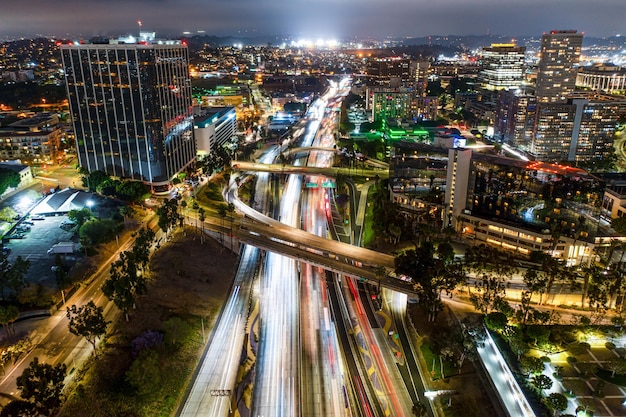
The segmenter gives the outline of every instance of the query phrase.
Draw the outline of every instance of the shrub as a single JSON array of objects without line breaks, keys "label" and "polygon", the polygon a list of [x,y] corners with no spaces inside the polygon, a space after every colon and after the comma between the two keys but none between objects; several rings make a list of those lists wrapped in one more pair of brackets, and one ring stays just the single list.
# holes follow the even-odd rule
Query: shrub
[{"label": "shrub", "polygon": [[159,332],[151,330],[148,330],[143,333],[135,338],[131,341],[131,345],[133,358],[137,358],[138,355],[144,350],[155,347],[160,346],[163,342],[163,335]]},{"label": "shrub", "polygon": [[610,342],[606,342],[605,345],[606,348],[612,350],[616,348],[616,345],[614,343]]},{"label": "shrub", "polygon": [[568,356],[567,358],[567,362],[570,363],[575,363],[577,362],[577,358],[573,356]]},{"label": "shrub", "polygon": [[540,358],[542,362],[547,363],[551,363],[551,359],[547,356],[543,356]]}]

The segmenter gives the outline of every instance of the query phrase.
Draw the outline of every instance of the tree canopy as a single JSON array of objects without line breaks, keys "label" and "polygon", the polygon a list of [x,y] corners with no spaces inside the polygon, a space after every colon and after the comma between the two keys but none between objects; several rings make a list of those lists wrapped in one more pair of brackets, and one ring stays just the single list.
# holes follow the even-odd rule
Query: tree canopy
[{"label": "tree canopy", "polygon": [[16,380],[17,386],[22,398],[34,404],[39,413],[46,415],[51,415],[61,404],[61,396],[64,385],[64,381],[66,374],[66,365],[61,363],[55,366],[39,362],[37,357],[30,364]]},{"label": "tree canopy", "polygon": [[108,322],[104,319],[103,308],[97,306],[91,301],[82,307],[78,307],[74,305],[68,309],[67,314],[69,321],[69,331],[75,335],[84,337],[93,347],[94,355],[97,355],[96,340],[107,332],[106,331]]},{"label": "tree canopy", "polygon": [[426,307],[429,312],[429,319],[434,320],[440,309],[441,303],[441,294],[443,291],[450,292],[458,285],[465,280],[466,276],[461,266],[453,264],[447,265],[444,259],[436,258],[434,249],[431,245],[427,243],[416,249],[408,250],[397,256],[394,261],[395,265],[395,272],[400,275],[405,275],[411,278],[414,283],[414,287],[418,294],[420,302]]},{"label": "tree canopy", "polygon": [[0,195],[4,194],[8,188],[15,188],[19,185],[20,181],[20,177],[19,173],[12,170],[6,168],[0,167]]}]

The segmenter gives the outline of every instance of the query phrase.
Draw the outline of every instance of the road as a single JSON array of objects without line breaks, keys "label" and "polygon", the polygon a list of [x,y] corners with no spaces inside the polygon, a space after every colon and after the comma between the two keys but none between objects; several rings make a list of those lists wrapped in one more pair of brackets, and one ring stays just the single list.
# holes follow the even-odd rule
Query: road
[{"label": "road", "polygon": [[[39,358],[39,362],[54,364],[63,363],[67,366],[68,374],[66,381],[74,377],[74,371],[78,369],[84,360],[92,354],[92,347],[84,338],[73,335],[69,332],[65,309],[61,309],[50,317],[42,321],[30,338],[34,344],[33,348],[2,376],[0,383],[0,393],[6,394],[2,398],[14,399],[17,395],[16,379],[30,364],[34,358]],[[120,249],[112,255],[98,270],[93,276],[89,285],[82,285],[67,301],[66,305],[84,305],[93,300],[97,306],[103,307],[105,318],[110,321],[118,319],[120,315],[119,310],[102,293],[101,288],[102,284],[109,276],[109,265],[116,260],[120,252],[129,249],[135,240],[130,238],[124,242],[120,242]]]},{"label": "road", "polygon": [[[343,391],[343,376],[340,365],[341,354],[335,329],[331,324],[331,310],[327,294],[325,271],[308,263],[301,263],[301,287],[300,293],[301,304],[300,325],[302,349],[300,378],[302,382],[301,392],[302,416],[345,416],[347,411]],[[302,194],[300,200],[301,209],[302,229],[326,238],[328,226],[326,216],[326,190],[317,188]],[[327,152],[323,146],[331,144],[333,140],[332,132],[326,127],[321,127],[311,148],[315,150],[308,155],[307,166],[330,167],[333,162],[333,154]],[[326,112],[325,120],[329,119]],[[322,177],[319,182],[326,178]]]},{"label": "road", "polygon": [[[270,252],[266,255],[265,272],[261,278],[260,310],[261,322],[259,340],[259,352],[257,356],[257,374],[251,415],[268,417],[279,416],[293,416],[300,415],[300,331],[299,327],[300,306],[299,299],[300,291],[297,266],[295,260]],[[300,226],[300,220],[298,206],[302,182],[301,176],[289,175],[283,187],[280,199],[279,221],[295,229]],[[317,132],[320,110],[326,104],[318,100],[310,108],[307,116],[311,121],[303,139],[303,144],[310,145]]]},{"label": "road", "polygon": [[252,281],[259,267],[260,251],[252,246],[246,245],[241,255],[240,264],[229,295],[213,330],[189,393],[178,416],[185,417],[199,416],[214,417],[227,416],[231,410],[232,393],[235,392],[235,383],[245,336],[245,327],[249,312]]}]

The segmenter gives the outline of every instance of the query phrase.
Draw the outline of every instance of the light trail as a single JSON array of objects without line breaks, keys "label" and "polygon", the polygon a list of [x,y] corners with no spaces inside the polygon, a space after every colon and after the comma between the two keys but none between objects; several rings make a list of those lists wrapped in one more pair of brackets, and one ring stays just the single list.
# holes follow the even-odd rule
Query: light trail
[{"label": "light trail", "polygon": [[224,417],[229,415],[231,397],[213,395],[217,390],[234,392],[238,365],[243,346],[245,333],[245,321],[241,317],[247,317],[249,301],[251,290],[251,283],[258,265],[259,249],[246,245],[241,255],[241,261],[228,299],[225,304],[206,348],[205,353],[185,402],[177,415],[183,417]]}]

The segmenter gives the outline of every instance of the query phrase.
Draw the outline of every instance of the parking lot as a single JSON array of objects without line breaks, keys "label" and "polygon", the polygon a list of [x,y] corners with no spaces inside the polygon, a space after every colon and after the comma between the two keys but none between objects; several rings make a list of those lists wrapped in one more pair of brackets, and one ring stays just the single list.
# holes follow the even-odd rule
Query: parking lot
[{"label": "parking lot", "polygon": [[[43,220],[32,220],[32,224],[29,231],[23,233],[23,239],[11,239],[3,245],[10,249],[9,262],[13,263],[15,259],[19,256],[30,261],[30,267],[27,274],[26,279],[30,284],[40,284],[47,287],[56,288],[56,275],[51,269],[55,262],[55,255],[46,253],[53,245],[59,242],[68,241],[72,240],[73,233],[59,227],[63,221],[68,219],[66,215],[59,215],[55,216],[45,217]],[[80,254],[76,253],[72,255],[62,255],[66,272],[75,263],[76,259]]]}]

